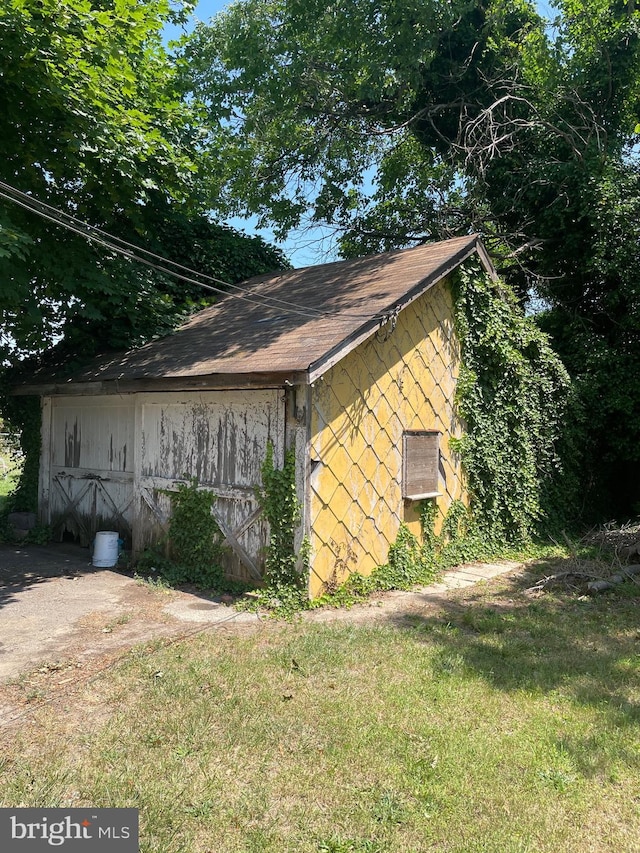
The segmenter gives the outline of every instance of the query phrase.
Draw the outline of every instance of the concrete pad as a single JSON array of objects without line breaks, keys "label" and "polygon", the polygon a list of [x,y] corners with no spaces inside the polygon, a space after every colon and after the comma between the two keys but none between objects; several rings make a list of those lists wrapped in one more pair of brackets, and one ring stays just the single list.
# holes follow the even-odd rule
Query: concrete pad
[{"label": "concrete pad", "polygon": [[171,601],[163,607],[163,612],[181,621],[215,625],[232,622],[241,623],[252,623],[259,622],[260,618],[256,613],[243,611],[236,611],[225,605],[214,601],[194,601],[187,597],[181,597]]},{"label": "concrete pad", "polygon": [[198,623],[204,627],[236,622],[244,624],[259,620],[255,614],[241,613],[198,594],[154,588],[139,582],[126,572],[92,566],[88,550],[74,545],[54,544],[47,546],[0,546],[0,682],[45,664],[71,660],[81,662],[92,656],[105,654],[159,637],[190,632]]},{"label": "concrete pad", "polygon": [[469,564],[452,570],[451,571],[458,573],[462,573],[477,580],[486,579],[487,575],[486,568],[483,564]]},{"label": "concrete pad", "polygon": [[485,579],[483,576],[475,575],[468,573],[463,570],[457,570],[446,573],[444,581],[447,585],[455,582],[462,581],[472,584],[477,583]]},{"label": "concrete pad", "polygon": [[462,576],[452,576],[446,578],[445,584],[448,589],[458,589],[474,585],[478,581]]},{"label": "concrete pad", "polygon": [[436,583],[428,586],[415,591],[414,595],[420,596],[427,595],[431,596],[436,595],[440,595],[446,593],[451,587],[445,583]]}]

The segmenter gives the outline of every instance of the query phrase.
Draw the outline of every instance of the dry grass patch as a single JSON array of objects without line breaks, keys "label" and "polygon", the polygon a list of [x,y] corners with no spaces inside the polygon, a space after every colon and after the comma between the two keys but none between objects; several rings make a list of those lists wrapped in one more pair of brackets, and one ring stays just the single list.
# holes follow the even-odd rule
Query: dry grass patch
[{"label": "dry grass patch", "polygon": [[[639,607],[633,588],[605,598],[583,600],[559,592],[531,598],[524,591],[530,579],[519,582],[496,582],[453,594],[438,611],[394,613],[387,625],[272,625],[251,636],[203,634],[180,643],[140,647],[64,703],[59,698],[7,739],[2,760],[2,804],[131,806],[140,808],[144,853],[237,853],[251,851],[338,853],[417,853],[421,851],[520,853],[632,853],[640,836],[640,744]],[[82,720],[81,709],[104,709]]]}]

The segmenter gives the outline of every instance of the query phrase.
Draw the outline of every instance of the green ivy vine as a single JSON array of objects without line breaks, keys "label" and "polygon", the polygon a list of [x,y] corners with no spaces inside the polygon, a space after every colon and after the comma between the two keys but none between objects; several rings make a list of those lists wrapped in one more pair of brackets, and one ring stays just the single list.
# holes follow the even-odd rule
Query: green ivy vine
[{"label": "green ivy vine", "polygon": [[485,559],[496,556],[495,547],[480,535],[474,524],[470,509],[461,501],[453,501],[443,520],[439,534],[434,533],[439,511],[436,501],[429,499],[421,502],[419,508],[421,527],[420,537],[414,535],[406,524],[401,524],[394,542],[390,545],[387,563],[377,568],[367,577],[354,572],[336,592],[322,596],[310,604],[314,607],[330,604],[337,606],[349,606],[375,593],[396,589],[408,589],[416,585],[425,585],[433,582],[443,570],[472,559]]},{"label": "green ivy vine", "polygon": [[227,587],[222,561],[225,550],[222,532],[212,512],[215,495],[207,489],[199,489],[197,478],[193,478],[187,483],[178,484],[175,491],[163,491],[171,498],[172,510],[165,540],[156,547],[145,552],[138,562],[138,571],[145,573],[152,571],[171,584],[192,583],[206,589],[222,590]]},{"label": "green ivy vine", "polygon": [[459,269],[454,281],[455,325],[461,348],[461,368],[457,388],[457,407],[464,424],[464,436],[451,442],[452,449],[460,453],[471,499],[471,512],[477,529],[496,544],[525,543],[546,525],[559,520],[564,523],[571,515],[570,454],[563,436],[563,427],[572,403],[572,386],[567,372],[550,345],[548,338],[520,308],[514,295],[504,284],[493,280],[474,262]]},{"label": "green ivy vine", "polygon": [[309,543],[306,536],[298,553],[295,547],[295,533],[300,520],[300,505],[297,494],[295,478],[295,445],[285,451],[283,466],[280,470],[274,464],[274,444],[269,441],[261,471],[262,487],[256,490],[256,496],[270,530],[265,562],[265,587],[260,594],[258,603],[269,607],[276,612],[292,611],[306,606],[307,598],[306,590],[309,560]]}]

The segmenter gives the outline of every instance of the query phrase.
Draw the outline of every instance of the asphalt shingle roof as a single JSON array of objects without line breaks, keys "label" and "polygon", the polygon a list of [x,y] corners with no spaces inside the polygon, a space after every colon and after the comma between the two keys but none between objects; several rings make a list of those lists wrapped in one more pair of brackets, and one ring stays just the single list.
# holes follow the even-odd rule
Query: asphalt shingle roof
[{"label": "asphalt shingle roof", "polygon": [[253,278],[242,285],[242,292],[250,301],[229,295],[196,314],[172,334],[125,353],[100,358],[66,382],[100,382],[190,378],[216,375],[297,373],[321,368],[323,361],[379,327],[381,317],[406,304],[477,251],[486,262],[486,256],[477,236],[473,235],[378,255],[320,265]]}]

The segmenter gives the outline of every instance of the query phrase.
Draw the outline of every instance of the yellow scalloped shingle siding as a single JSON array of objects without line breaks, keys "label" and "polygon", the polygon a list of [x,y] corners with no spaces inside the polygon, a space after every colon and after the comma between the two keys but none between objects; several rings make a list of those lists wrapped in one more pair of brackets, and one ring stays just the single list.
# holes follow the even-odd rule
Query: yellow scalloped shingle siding
[{"label": "yellow scalloped shingle siding", "polygon": [[459,366],[459,351],[453,327],[453,307],[449,284],[442,280],[400,313],[392,333],[385,327],[346,356],[316,382],[312,390],[311,459],[314,464],[310,483],[309,504],[312,554],[311,558],[310,593],[314,598],[332,585],[343,582],[351,571],[369,574],[375,567],[386,562],[390,544],[395,540],[400,522],[407,522],[414,533],[419,534],[419,524],[413,503],[402,500],[402,438],[404,430],[437,430],[442,433],[440,490],[442,494],[437,500],[442,515],[455,498],[465,498],[459,461],[449,449],[449,437],[461,435],[461,426],[455,414],[454,399]]}]

